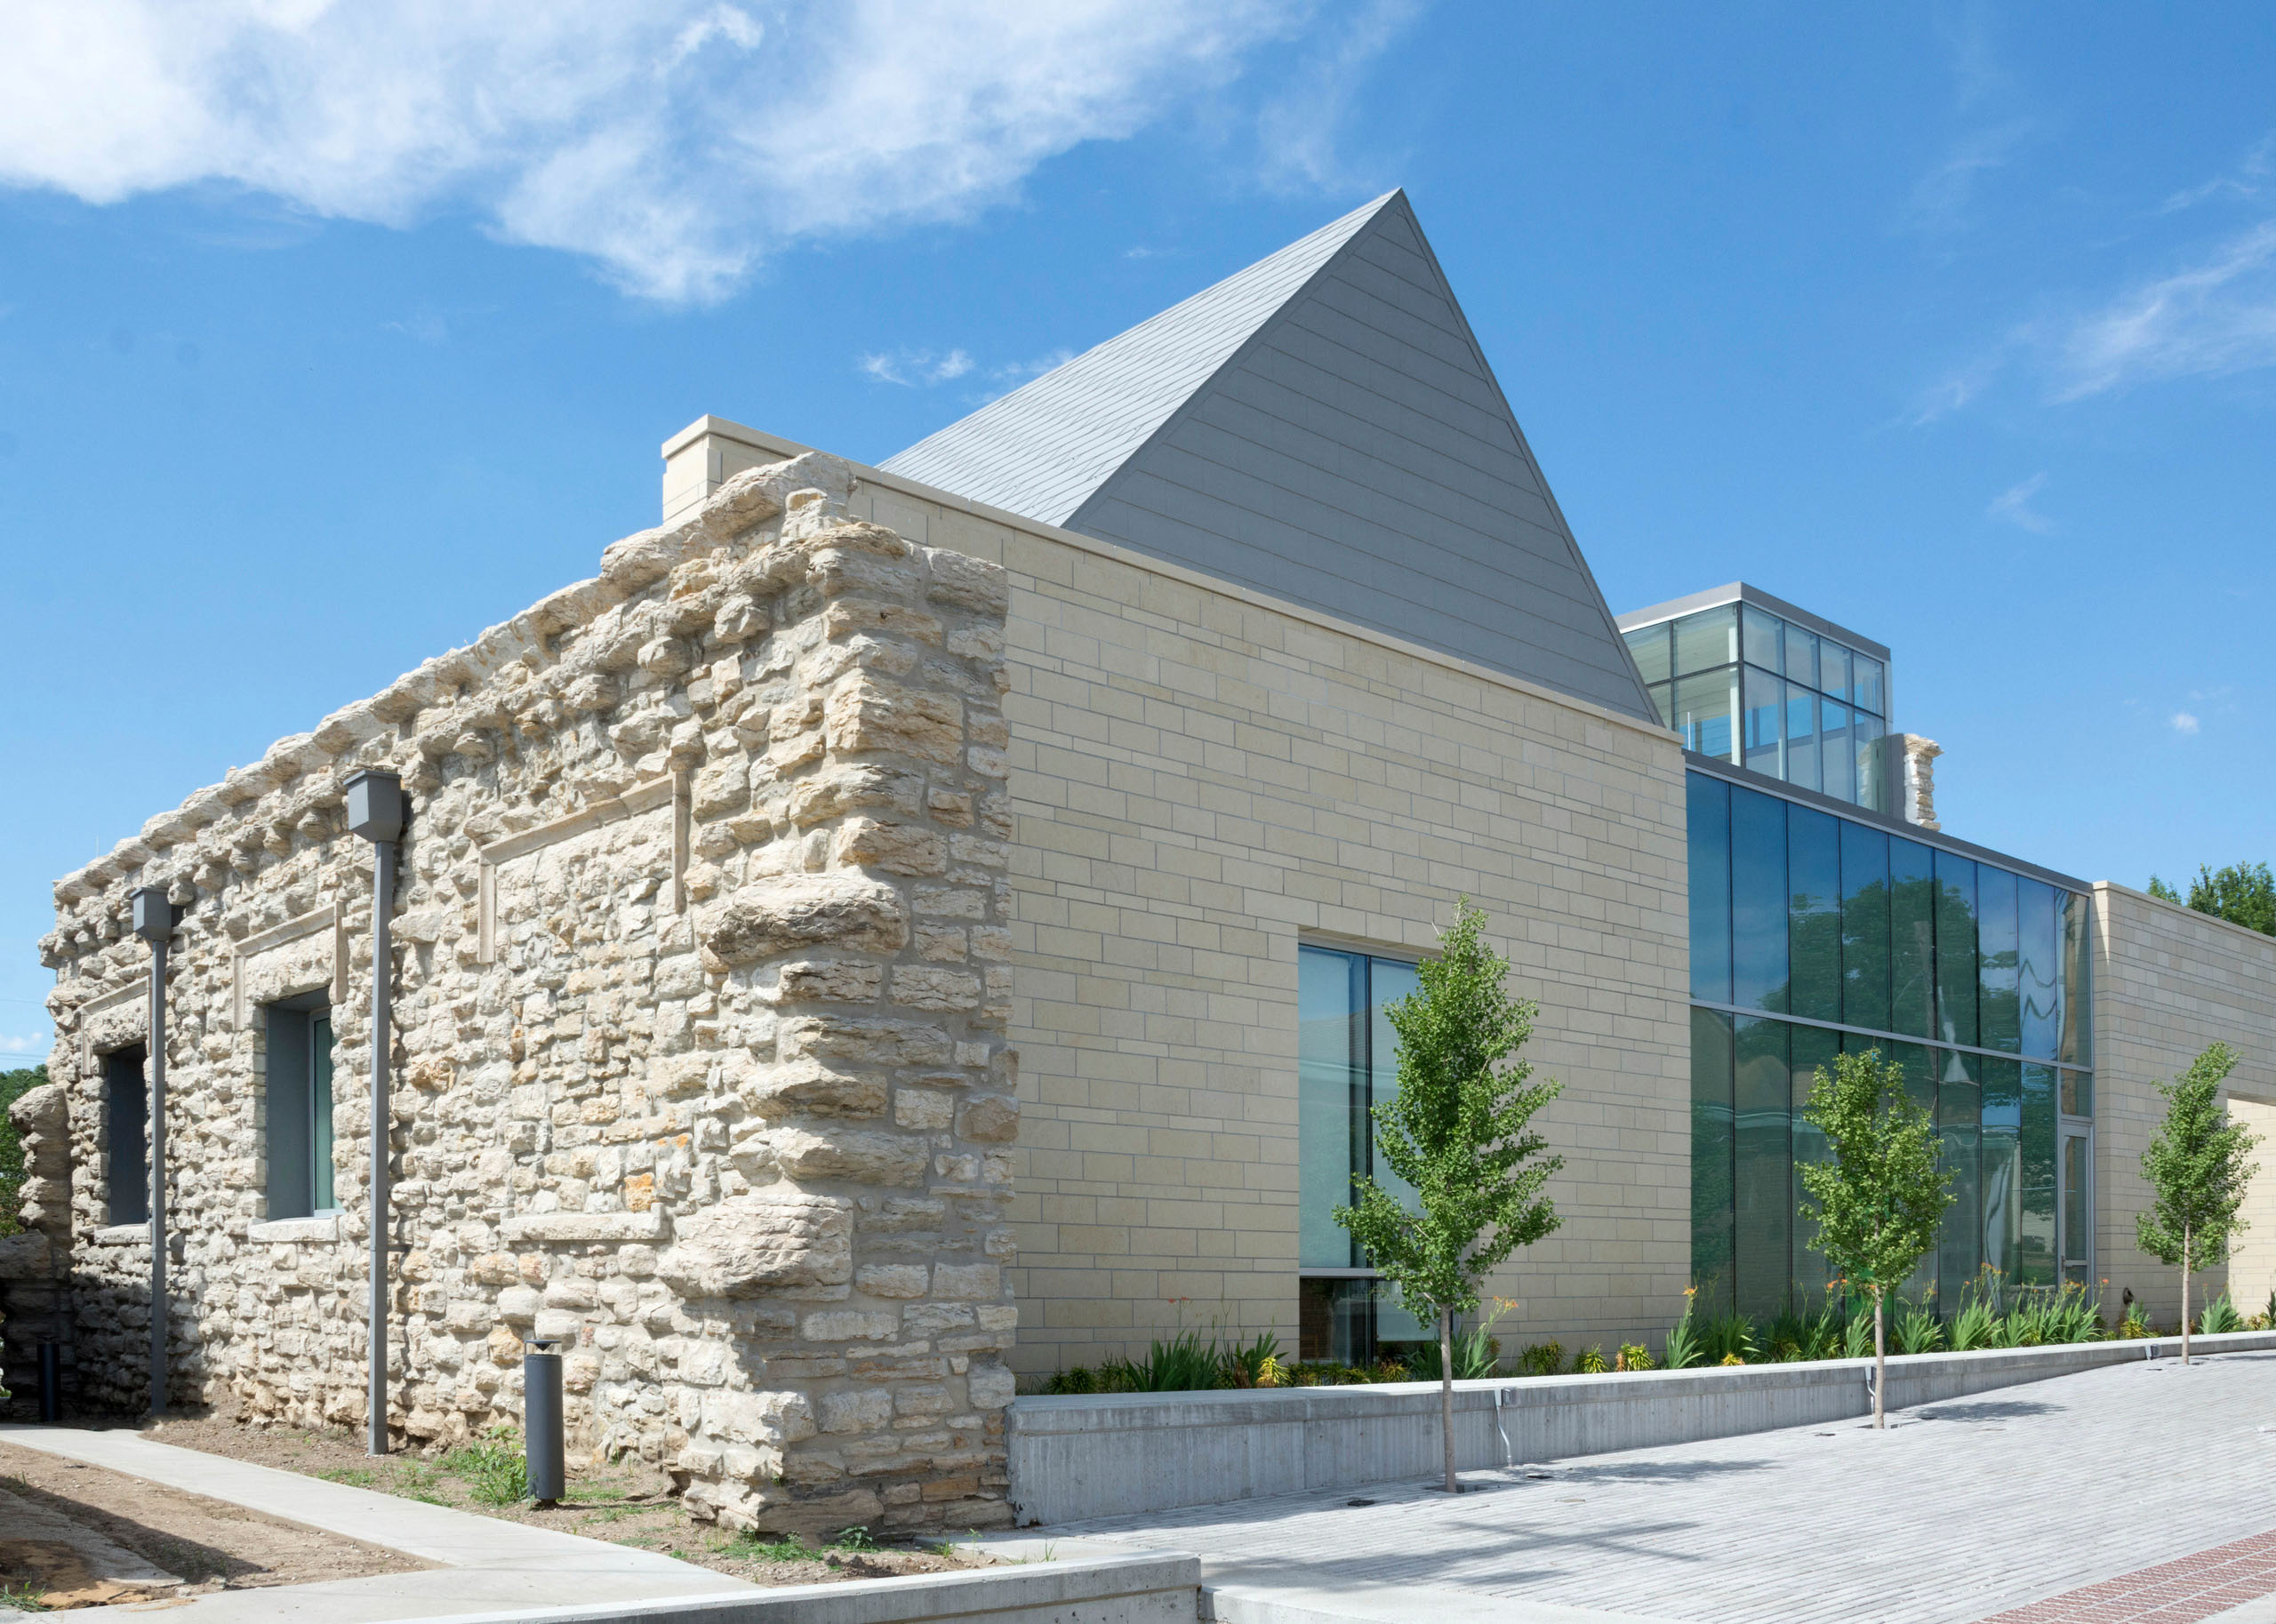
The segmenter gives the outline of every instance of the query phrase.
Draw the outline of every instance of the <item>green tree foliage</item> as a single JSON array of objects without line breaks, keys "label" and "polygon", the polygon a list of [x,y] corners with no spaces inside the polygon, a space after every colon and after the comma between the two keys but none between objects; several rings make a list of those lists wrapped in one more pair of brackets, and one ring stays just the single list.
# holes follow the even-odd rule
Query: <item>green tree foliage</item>
[{"label": "green tree foliage", "polygon": [[7,1111],[21,1095],[48,1082],[46,1068],[43,1065],[0,1072],[0,1236],[18,1232],[17,1209],[24,1173],[23,1149]]},{"label": "green tree foliage", "polygon": [[2137,1240],[2142,1250],[2182,1270],[2183,1361],[2189,1362],[2190,1283],[2193,1271],[2226,1263],[2232,1239],[2246,1227],[2239,1213],[2254,1164],[2251,1153],[2259,1138],[2240,1124],[2232,1123],[2217,1092],[2239,1058],[2226,1044],[2216,1043],[2200,1053],[2177,1082],[2158,1085],[2169,1104],[2166,1118],[2142,1158],[2143,1172],[2153,1193],[2152,1205],[2137,1218]]},{"label": "green tree foliage", "polygon": [[1384,1007],[1398,1040],[1396,1093],[1373,1107],[1375,1151],[1382,1164],[1415,1192],[1413,1209],[1369,1175],[1354,1179],[1355,1203],[1334,1213],[1418,1318],[1435,1319],[1439,1334],[1446,1489],[1455,1491],[1452,1389],[1454,1317],[1479,1308],[1482,1279],[1516,1249],[1550,1235],[1561,1222],[1542,1187],[1564,1164],[1527,1125],[1535,1113],[1561,1091],[1555,1080],[1529,1084],[1530,1066],[1512,1057],[1530,1036],[1536,1006],[1505,991],[1511,966],[1483,940],[1484,914],[1464,898],[1435,958],[1418,966],[1419,990]]},{"label": "green tree foliage", "polygon": [[2263,933],[2276,936],[2276,877],[2266,862],[2232,864],[2217,870],[2201,865],[2199,876],[2192,881],[2186,899],[2171,884],[2152,875],[2148,888],[2151,895],[2176,903],[2184,902],[2192,908]]},{"label": "green tree foliage", "polygon": [[1908,1100],[1900,1066],[1882,1060],[1878,1049],[1837,1056],[1832,1074],[1817,1068],[1804,1116],[1827,1140],[1827,1159],[1796,1167],[1807,1197],[1799,1213],[1816,1227],[1813,1244],[1852,1288],[1869,1293],[1874,1308],[1874,1426],[1886,1427],[1884,1403],[1888,1299],[1935,1244],[1943,1212],[1952,1204],[1951,1174],[1939,1167],[1941,1146],[1929,1112]]}]

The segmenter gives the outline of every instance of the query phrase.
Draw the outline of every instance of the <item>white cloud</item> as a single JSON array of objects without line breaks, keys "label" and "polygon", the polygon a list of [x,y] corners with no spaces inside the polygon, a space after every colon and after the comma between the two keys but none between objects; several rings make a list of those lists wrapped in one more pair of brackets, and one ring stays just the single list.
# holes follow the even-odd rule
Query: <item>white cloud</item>
[{"label": "white cloud", "polygon": [[1015,385],[1054,370],[1073,357],[1075,351],[1062,346],[1045,355],[1027,361],[1004,364],[990,369],[989,375],[993,380],[1009,385]]},{"label": "white cloud", "polygon": [[1342,31],[1326,37],[1310,49],[1286,84],[1266,102],[1260,117],[1267,180],[1283,187],[1381,186],[1383,176],[1350,174],[1339,140],[1364,68],[1383,51],[1420,10],[1420,0],[1366,0],[1348,9]]},{"label": "white cloud", "polygon": [[2200,719],[2194,715],[2185,711],[2176,711],[2169,719],[2169,725],[2177,732],[2185,736],[2194,736],[2200,732]]},{"label": "white cloud", "polygon": [[52,1047],[52,1037],[11,1035],[0,1035],[0,1055],[19,1056],[36,1054],[44,1057]]},{"label": "white cloud", "polygon": [[[1259,51],[1332,16],[1330,57],[1381,49],[1380,4],[1355,20],[1313,0],[788,0],[763,7],[697,0],[410,0],[358,4],[334,0],[30,0],[10,9],[7,49],[0,53],[0,183],[53,188],[97,204],[203,180],[233,183],[315,213],[402,226],[442,211],[465,210],[504,239],[588,254],[629,292],[672,301],[723,296],[768,255],[800,240],[875,232],[913,222],[959,220],[1010,196],[1036,165],[1085,141],[1122,139],[1247,72]],[[1317,169],[1305,130],[1265,135],[1294,144],[1295,170]]]},{"label": "white cloud", "polygon": [[973,370],[973,361],[966,351],[958,348],[941,356],[928,350],[900,350],[886,353],[863,354],[858,360],[859,370],[875,380],[906,387],[936,384],[960,377]]},{"label": "white cloud", "polygon": [[1987,508],[1987,516],[2012,524],[2032,533],[2042,535],[2051,533],[2056,527],[2052,521],[2031,507],[2032,501],[2047,483],[2048,476],[2041,472],[2015,484],[1993,499]]},{"label": "white cloud", "polygon": [[2271,219],[2227,241],[2195,266],[2147,281],[2070,326],[2058,345],[2056,399],[2075,400],[2145,381],[2195,375],[2217,376],[2276,364],[2276,219]]}]

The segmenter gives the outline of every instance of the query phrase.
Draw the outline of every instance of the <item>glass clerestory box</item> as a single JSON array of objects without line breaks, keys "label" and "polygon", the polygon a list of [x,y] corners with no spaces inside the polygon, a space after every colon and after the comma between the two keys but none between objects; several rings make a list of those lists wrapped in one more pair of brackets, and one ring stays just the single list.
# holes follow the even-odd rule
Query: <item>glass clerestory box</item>
[{"label": "glass clerestory box", "polygon": [[1665,725],[1680,733],[1687,748],[1874,812],[1891,812],[1896,795],[1883,740],[1891,736],[1889,652],[1887,647],[1743,583],[1732,584],[1621,617],[1617,621]]}]

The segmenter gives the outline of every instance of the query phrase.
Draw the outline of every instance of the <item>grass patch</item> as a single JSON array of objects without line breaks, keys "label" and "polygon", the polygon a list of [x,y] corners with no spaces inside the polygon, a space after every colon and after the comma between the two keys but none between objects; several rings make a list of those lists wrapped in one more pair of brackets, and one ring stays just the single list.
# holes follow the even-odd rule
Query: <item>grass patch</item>
[{"label": "grass patch", "polygon": [[725,1553],[749,1559],[774,1562],[816,1560],[821,1552],[795,1537],[780,1540],[769,1540],[746,1532],[735,1536],[717,1548]]},{"label": "grass patch", "polygon": [[47,1612],[50,1609],[43,1598],[44,1594],[26,1585],[0,1585],[0,1606],[28,1613]]},{"label": "grass patch", "polygon": [[378,1473],[372,1468],[337,1468],[322,1471],[316,1474],[319,1478],[349,1486],[366,1488],[372,1487],[377,1483]]},{"label": "grass patch", "polygon": [[510,1428],[495,1428],[481,1440],[449,1452],[437,1462],[441,1470],[460,1477],[466,1484],[469,1497],[481,1503],[502,1508],[530,1499],[526,1464],[518,1436]]}]

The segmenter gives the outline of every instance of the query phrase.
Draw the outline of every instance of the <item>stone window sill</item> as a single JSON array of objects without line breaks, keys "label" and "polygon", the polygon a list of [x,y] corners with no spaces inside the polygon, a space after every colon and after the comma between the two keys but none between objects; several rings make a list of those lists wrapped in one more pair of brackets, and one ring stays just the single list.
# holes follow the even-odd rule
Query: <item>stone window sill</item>
[{"label": "stone window sill", "polygon": [[339,1239],[339,1216],[334,1213],[251,1223],[246,1238],[251,1244],[278,1243],[334,1242]]},{"label": "stone window sill", "polygon": [[93,1238],[96,1244],[102,1246],[148,1245],[150,1238],[150,1226],[145,1223],[106,1226],[94,1231]]}]

